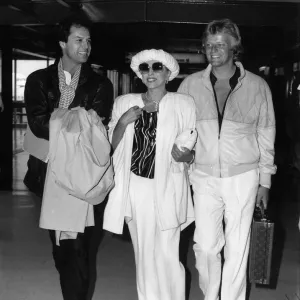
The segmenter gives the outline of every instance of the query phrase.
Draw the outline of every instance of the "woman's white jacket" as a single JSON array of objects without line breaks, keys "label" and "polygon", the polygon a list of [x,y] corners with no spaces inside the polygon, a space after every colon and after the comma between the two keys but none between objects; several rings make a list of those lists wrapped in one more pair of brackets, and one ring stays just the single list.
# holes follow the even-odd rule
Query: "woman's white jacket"
[{"label": "woman's white jacket", "polygon": [[[176,138],[183,132],[189,129],[195,130],[196,116],[195,104],[193,98],[190,96],[178,93],[167,93],[160,102],[157,124],[156,141],[155,172],[154,180],[155,180],[156,191],[155,206],[157,218],[161,230],[166,230],[180,226],[183,229],[194,220],[193,208],[187,167],[182,163],[176,163],[172,158],[171,151]],[[114,233],[121,234],[123,230],[124,219],[127,205],[130,205],[129,192],[129,187],[132,151],[134,131],[134,122],[127,126],[126,130],[123,137],[113,155],[113,163],[115,174],[115,186],[111,191],[105,211],[103,228]],[[127,94],[116,99],[113,107],[112,118],[109,124],[109,138],[112,139],[114,129],[123,113],[133,106],[143,107],[143,102],[140,94]]]}]

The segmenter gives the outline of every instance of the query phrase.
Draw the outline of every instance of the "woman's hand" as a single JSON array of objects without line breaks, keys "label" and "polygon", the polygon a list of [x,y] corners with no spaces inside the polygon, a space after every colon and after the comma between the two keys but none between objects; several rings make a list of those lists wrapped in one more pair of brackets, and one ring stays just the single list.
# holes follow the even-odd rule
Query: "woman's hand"
[{"label": "woman's hand", "polygon": [[179,149],[176,144],[174,144],[171,152],[172,156],[176,162],[183,162],[190,163],[193,159],[193,152],[186,148],[182,148],[185,150],[183,151],[179,150]]},{"label": "woman's hand", "polygon": [[141,115],[142,114],[142,110],[141,108],[137,106],[133,106],[124,113],[119,120],[119,122],[121,125],[126,127],[129,124],[136,121]]},{"label": "woman's hand", "polygon": [[116,126],[113,132],[112,140],[111,144],[113,149],[114,152],[122,139],[126,129],[127,125],[133,122],[138,119],[141,115],[142,114],[142,110],[139,106],[134,106],[129,109],[120,117]]}]

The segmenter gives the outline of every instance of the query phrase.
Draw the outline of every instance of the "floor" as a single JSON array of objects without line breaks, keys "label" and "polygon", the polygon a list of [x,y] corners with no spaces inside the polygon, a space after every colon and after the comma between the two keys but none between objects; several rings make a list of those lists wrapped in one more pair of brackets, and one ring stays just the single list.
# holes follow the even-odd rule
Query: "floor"
[{"label": "floor", "polygon": [[[52,260],[50,243],[47,232],[38,227],[40,204],[40,200],[29,192],[23,184],[22,180],[26,171],[27,154],[22,151],[21,142],[23,133],[19,132],[15,142],[15,149],[14,162],[14,192],[0,192],[0,300],[62,300],[57,274]],[[292,175],[285,173],[280,176],[279,176],[273,185],[273,192],[271,196],[271,208],[276,225],[273,260],[272,284],[268,287],[249,285],[249,300],[300,300],[300,234],[297,228],[298,215],[297,202],[297,193],[298,183]],[[133,252],[128,236],[122,237],[106,234],[99,249],[97,266],[98,272],[98,279],[93,300],[137,300],[135,281],[135,270]],[[182,232],[182,249],[187,249],[187,255],[182,254],[188,271],[189,300],[204,300],[203,296],[198,286],[198,276],[194,266],[194,256],[192,250],[192,240],[193,226]]]}]

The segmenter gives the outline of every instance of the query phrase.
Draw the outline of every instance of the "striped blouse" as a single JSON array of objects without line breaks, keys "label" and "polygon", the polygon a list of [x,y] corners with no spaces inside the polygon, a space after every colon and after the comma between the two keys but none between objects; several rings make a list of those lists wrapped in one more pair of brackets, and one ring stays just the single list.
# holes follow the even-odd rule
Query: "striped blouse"
[{"label": "striped blouse", "polygon": [[135,131],[134,134],[132,154],[131,165],[131,171],[135,174],[139,176],[151,179],[154,179],[155,163],[156,139],[157,117],[157,112],[149,113],[143,110],[141,117],[135,121],[134,127]]}]

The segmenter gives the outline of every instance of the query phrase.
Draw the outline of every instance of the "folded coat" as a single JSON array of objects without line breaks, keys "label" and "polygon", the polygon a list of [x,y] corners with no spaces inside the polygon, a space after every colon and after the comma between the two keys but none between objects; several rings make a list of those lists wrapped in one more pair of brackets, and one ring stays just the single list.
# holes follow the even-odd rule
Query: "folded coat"
[{"label": "folded coat", "polygon": [[74,110],[58,109],[53,112],[50,120],[49,159],[42,204],[40,220],[40,227],[59,231],[70,232],[66,237],[76,238],[78,232],[84,232],[85,226],[94,226],[93,205],[101,203],[113,185],[113,174],[110,153],[110,146],[105,129],[99,117],[93,110],[87,111],[81,107]]}]

